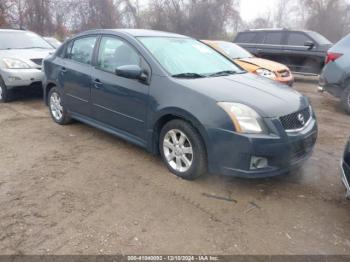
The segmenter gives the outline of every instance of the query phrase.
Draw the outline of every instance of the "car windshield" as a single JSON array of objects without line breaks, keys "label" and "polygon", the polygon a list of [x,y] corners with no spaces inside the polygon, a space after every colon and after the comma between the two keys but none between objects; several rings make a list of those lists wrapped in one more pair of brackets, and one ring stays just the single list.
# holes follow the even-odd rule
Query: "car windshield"
[{"label": "car windshield", "polygon": [[225,42],[216,42],[217,45],[225,52],[228,57],[232,59],[247,58],[253,57],[253,55],[241,47],[233,43]]},{"label": "car windshield", "polygon": [[194,39],[188,38],[160,37],[139,37],[139,39],[142,43],[153,55],[167,72],[174,76],[186,78],[195,78],[226,75],[243,72],[233,63],[211,48],[200,42]]},{"label": "car windshield", "polygon": [[30,32],[18,31],[19,32],[14,31],[10,31],[8,32],[0,32],[0,49],[4,50],[7,49],[28,49],[35,48],[48,49],[52,49],[52,46],[41,37],[38,35],[34,33]]},{"label": "car windshield", "polygon": [[318,33],[313,31],[310,31],[308,32],[311,37],[320,45],[328,45],[333,43],[327,39],[327,38],[322,35]]}]

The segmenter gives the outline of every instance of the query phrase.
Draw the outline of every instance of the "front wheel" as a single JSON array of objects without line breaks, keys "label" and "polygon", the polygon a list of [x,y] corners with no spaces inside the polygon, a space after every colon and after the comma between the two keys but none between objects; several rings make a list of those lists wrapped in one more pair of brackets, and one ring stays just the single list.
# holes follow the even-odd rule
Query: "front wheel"
[{"label": "front wheel", "polygon": [[8,89],[1,77],[0,78],[0,103],[4,103],[9,102],[10,98],[10,90],[8,90]]},{"label": "front wheel", "polygon": [[62,98],[59,91],[58,92],[57,88],[52,88],[49,93],[49,107],[52,118],[55,122],[61,125],[63,125],[67,124],[71,122],[71,120],[66,110],[62,104]]},{"label": "front wheel", "polygon": [[349,115],[350,113],[350,84],[343,92],[341,98],[341,102],[342,106],[346,111]]},{"label": "front wheel", "polygon": [[205,147],[201,137],[192,125],[182,120],[174,120],[167,123],[163,128],[160,135],[160,140],[159,142],[161,155],[163,160],[170,171],[177,176],[189,180],[193,180],[206,173],[207,167],[207,160]]}]

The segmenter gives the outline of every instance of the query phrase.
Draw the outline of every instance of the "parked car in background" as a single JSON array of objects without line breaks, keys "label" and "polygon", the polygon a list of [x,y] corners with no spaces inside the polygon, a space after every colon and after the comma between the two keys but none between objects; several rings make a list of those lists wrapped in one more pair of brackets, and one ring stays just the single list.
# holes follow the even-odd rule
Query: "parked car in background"
[{"label": "parked car in background", "polygon": [[350,198],[350,158],[350,140],[349,140],[346,145],[341,163],[342,177],[342,181],[347,191],[347,197]]},{"label": "parked car in background", "polygon": [[233,61],[247,71],[279,82],[287,85],[292,86],[294,82],[294,78],[291,72],[288,67],[282,64],[273,61],[255,57],[250,53],[246,50],[236,44],[224,41],[215,41],[203,40],[204,43],[212,47]]},{"label": "parked car in background", "polygon": [[36,34],[28,31],[16,30],[10,30],[2,29],[0,32],[0,102],[8,102],[11,96],[11,90],[17,87],[24,87],[41,86],[43,77],[43,73],[41,70],[43,59],[54,52],[54,50],[51,45],[46,42],[43,38]]},{"label": "parked car in background", "polygon": [[350,34],[341,40],[337,43],[328,51],[326,59],[326,65],[323,70],[319,80],[319,91],[326,91],[341,100],[341,104],[348,114],[350,114]]},{"label": "parked car in background", "polygon": [[319,33],[312,31],[301,31],[282,29],[258,29],[254,30],[250,30],[238,33],[233,42],[250,51],[255,56],[275,61],[286,65],[294,72],[309,75],[319,75],[324,65],[327,50],[332,46],[331,42]]},{"label": "parked car in background", "polygon": [[229,175],[245,177],[263,177],[284,174],[297,167],[311,155],[317,136],[317,121],[308,99],[293,89],[258,76],[247,73],[224,56],[197,40],[177,34],[146,30],[123,30],[96,30],[82,33],[66,42],[55,54],[44,61],[44,96],[53,120],[59,124],[68,124],[72,118],[109,132],[142,147],[155,154],[160,153],[169,170],[177,176],[187,179],[193,179],[209,171]]},{"label": "parked car in background", "polygon": [[57,39],[53,37],[44,37],[45,40],[56,49],[60,47],[62,43],[63,42],[61,42]]}]

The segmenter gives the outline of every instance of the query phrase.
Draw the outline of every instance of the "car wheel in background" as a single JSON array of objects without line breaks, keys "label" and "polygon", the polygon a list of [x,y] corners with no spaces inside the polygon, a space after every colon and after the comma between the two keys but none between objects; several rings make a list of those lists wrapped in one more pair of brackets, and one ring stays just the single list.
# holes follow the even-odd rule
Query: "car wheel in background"
[{"label": "car wheel in background", "polygon": [[165,125],[161,131],[159,145],[162,158],[170,171],[174,174],[184,179],[193,180],[206,173],[207,169],[207,160],[205,147],[201,137],[192,125],[182,120],[172,120]]},{"label": "car wheel in background", "polygon": [[321,71],[320,64],[316,61],[312,59],[307,59],[304,64],[305,72],[307,73],[319,75]]},{"label": "car wheel in background", "polygon": [[341,98],[342,107],[345,109],[348,114],[350,114],[350,84],[343,92]]},{"label": "car wheel in background", "polygon": [[48,99],[49,103],[50,114],[55,122],[61,125],[63,125],[67,124],[71,122],[71,120],[67,113],[66,109],[63,107],[62,102],[62,98],[59,91],[58,92],[57,88],[52,88],[49,93]]},{"label": "car wheel in background", "polygon": [[5,103],[10,101],[10,92],[7,88],[2,78],[0,76],[0,103]]}]

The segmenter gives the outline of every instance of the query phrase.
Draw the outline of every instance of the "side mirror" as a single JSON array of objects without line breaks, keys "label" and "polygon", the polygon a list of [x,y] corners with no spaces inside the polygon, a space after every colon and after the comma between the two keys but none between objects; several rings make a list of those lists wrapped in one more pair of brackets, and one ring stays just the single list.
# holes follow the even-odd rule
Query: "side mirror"
[{"label": "side mirror", "polygon": [[115,74],[118,76],[130,79],[140,80],[145,81],[147,80],[147,76],[144,72],[140,66],[136,65],[124,65],[126,66],[121,66],[116,69]]},{"label": "side mirror", "polygon": [[304,46],[311,48],[310,49],[314,47],[315,45],[316,44],[312,41],[306,41],[304,44]]}]

